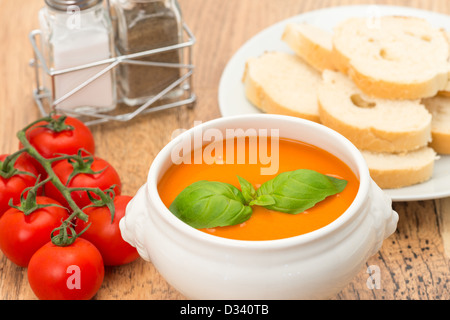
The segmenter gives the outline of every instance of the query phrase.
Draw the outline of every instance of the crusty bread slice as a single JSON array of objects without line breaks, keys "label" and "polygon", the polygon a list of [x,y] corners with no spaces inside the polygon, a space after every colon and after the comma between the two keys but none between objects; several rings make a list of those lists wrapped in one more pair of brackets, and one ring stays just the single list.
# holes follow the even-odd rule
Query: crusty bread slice
[{"label": "crusty bread slice", "polygon": [[336,69],[333,63],[332,52],[332,34],[322,29],[307,23],[288,23],[286,26],[282,35],[282,40],[287,43],[292,50],[309,64],[319,71],[322,71],[326,69],[336,70]]},{"label": "crusty bread slice", "polygon": [[413,17],[384,16],[379,18],[376,24],[370,24],[366,18],[350,18],[337,25],[334,29],[333,40],[334,63],[339,70],[349,75],[359,88],[369,96],[390,99],[417,99],[433,96],[446,87],[448,82],[448,72],[446,65],[449,55],[449,45],[443,33],[425,20]]},{"label": "crusty bread slice", "polygon": [[261,56],[248,59],[246,63],[242,80],[244,84],[246,97],[252,104],[264,112],[268,113],[290,115],[318,122],[320,121],[318,112],[317,93],[317,89],[321,81],[321,76],[319,72],[305,63],[303,60],[294,54],[282,52],[265,52]]},{"label": "crusty bread slice", "polygon": [[[449,80],[447,85],[443,90],[439,92],[439,94],[445,96],[450,97],[450,50],[449,52],[449,56],[448,63],[447,68],[448,66],[448,78]],[[448,42],[449,46],[449,51],[450,49],[450,32],[445,31],[447,30],[442,30]]]},{"label": "crusty bread slice", "polygon": [[431,147],[424,147],[414,151],[403,153],[380,153],[365,151],[361,152],[367,163],[372,179],[377,183],[380,188],[387,189],[391,189],[405,187],[424,182],[430,179],[432,175],[437,154]]},{"label": "crusty bread slice", "polygon": [[323,81],[318,91],[319,112],[321,123],[343,134],[361,150],[366,150],[378,152],[403,152],[417,149],[425,146],[431,141],[431,115],[419,100],[391,100],[376,98],[370,98],[366,95],[346,76],[339,72],[324,70],[323,75]]},{"label": "crusty bread slice", "polygon": [[437,153],[442,154],[450,154],[450,97],[442,96],[439,95],[431,98],[423,99],[422,102],[426,107],[432,115],[431,129],[432,135],[432,141],[430,145]]}]

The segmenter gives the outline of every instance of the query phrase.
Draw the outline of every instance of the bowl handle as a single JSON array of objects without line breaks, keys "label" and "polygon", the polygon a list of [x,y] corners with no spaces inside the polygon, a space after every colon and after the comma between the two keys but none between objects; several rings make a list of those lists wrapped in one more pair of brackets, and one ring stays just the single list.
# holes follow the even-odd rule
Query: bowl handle
[{"label": "bowl handle", "polygon": [[392,201],[390,197],[371,179],[370,194],[370,214],[373,219],[373,226],[375,230],[376,234],[376,242],[374,245],[371,255],[373,255],[381,248],[383,241],[396,231],[397,225],[399,217],[396,211],[392,210]]},{"label": "bowl handle", "polygon": [[136,194],[128,204],[126,210],[125,216],[120,220],[119,225],[122,237],[127,243],[136,248],[140,256],[146,261],[150,261],[149,255],[142,242],[145,238],[144,233],[146,222],[146,211],[150,206],[147,197],[147,183],[146,183],[140,187],[140,188]]}]

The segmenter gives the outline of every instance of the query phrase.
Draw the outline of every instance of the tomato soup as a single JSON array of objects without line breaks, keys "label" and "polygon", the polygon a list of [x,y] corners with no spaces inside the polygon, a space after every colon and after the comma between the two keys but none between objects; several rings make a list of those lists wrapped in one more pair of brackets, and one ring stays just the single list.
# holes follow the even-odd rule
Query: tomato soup
[{"label": "tomato soup", "polygon": [[[223,141],[224,152],[219,154],[213,152],[205,155],[203,161],[192,161],[188,163],[173,164],[164,175],[158,185],[159,194],[164,204],[168,207],[180,192],[189,185],[200,180],[218,181],[231,184],[240,189],[238,176],[242,177],[248,181],[257,189],[263,183],[275,177],[280,173],[300,169],[308,169],[317,171],[324,174],[349,181],[342,192],[328,197],[311,208],[299,214],[292,214],[277,212],[258,206],[253,206],[253,215],[246,221],[238,225],[205,229],[199,229],[208,234],[226,238],[242,240],[273,240],[291,237],[307,233],[326,226],[343,214],[353,201],[359,188],[359,180],[350,168],[341,160],[324,150],[309,144],[289,139],[279,138],[277,145],[277,171],[270,174],[262,174],[263,168],[267,168],[267,162],[249,160],[254,158],[248,157],[257,140],[245,139],[245,149],[247,153],[245,162],[226,159],[226,147],[232,145]],[[268,150],[274,160],[273,147],[271,151],[271,143],[268,143]],[[212,154],[216,161],[205,159]],[[237,157],[237,146],[234,142],[235,150],[233,156]]]}]

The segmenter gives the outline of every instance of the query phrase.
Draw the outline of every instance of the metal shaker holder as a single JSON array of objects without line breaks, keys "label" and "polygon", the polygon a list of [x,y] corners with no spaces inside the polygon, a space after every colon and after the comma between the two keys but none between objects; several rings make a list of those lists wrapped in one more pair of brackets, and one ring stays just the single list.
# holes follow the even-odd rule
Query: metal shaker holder
[{"label": "metal shaker holder", "polygon": [[[126,55],[122,55],[99,61],[74,67],[56,71],[49,68],[42,53],[39,48],[37,39],[41,34],[41,30],[34,30],[30,32],[29,37],[34,53],[34,58],[30,61],[30,65],[35,68],[35,84],[36,88],[33,91],[33,97],[42,116],[46,116],[52,111],[76,117],[83,121],[87,126],[110,121],[128,121],[139,115],[155,112],[185,105],[193,107],[196,101],[196,96],[193,91],[192,87],[192,77],[194,66],[192,63],[192,47],[196,41],[194,36],[191,31],[185,23],[183,23],[183,28],[186,38],[184,42],[173,45]],[[122,101],[119,96],[117,109],[107,112],[101,112],[97,113],[66,109],[56,106],[62,101],[66,99],[112,69],[123,63],[133,64],[145,66],[155,66],[180,69],[180,77],[140,106],[135,107],[125,106],[121,106]],[[53,92],[53,88],[46,88],[43,81],[44,73],[48,75],[51,79],[50,83],[54,84],[54,77],[58,75],[64,74],[100,65],[105,65],[105,68],[87,80],[77,86],[63,96],[56,100],[52,99]],[[175,63],[144,61],[138,59],[171,50],[185,50],[186,63]],[[178,86],[184,90],[184,94],[178,99],[171,99],[160,104],[162,97]]]}]

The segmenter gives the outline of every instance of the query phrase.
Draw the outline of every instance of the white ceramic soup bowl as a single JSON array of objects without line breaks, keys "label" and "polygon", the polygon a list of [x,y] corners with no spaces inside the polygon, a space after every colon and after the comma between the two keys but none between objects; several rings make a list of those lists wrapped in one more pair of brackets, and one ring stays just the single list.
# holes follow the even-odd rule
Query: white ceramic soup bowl
[{"label": "white ceramic soup bowl", "polygon": [[[398,219],[397,213],[393,211],[391,199],[370,179],[368,168],[360,152],[343,136],[324,126],[302,119],[286,116],[260,114],[215,119],[193,127],[175,138],[163,148],[154,160],[149,171],[147,182],[142,186],[127,207],[126,214],[120,222],[120,228],[124,239],[136,248],[143,259],[151,262],[169,283],[188,299],[326,299],[336,294],[360,272],[369,257],[377,252],[385,239],[395,231]],[[360,179],[360,187],[352,204],[337,220],[315,231],[286,239],[261,241],[232,240],[211,235],[190,227],[171,213],[160,199],[157,188],[158,181],[173,163],[172,151],[184,144],[188,147],[198,137],[208,129],[219,130],[224,133],[229,129],[268,129],[278,129],[280,137],[303,141],[326,150],[345,162]]]}]

